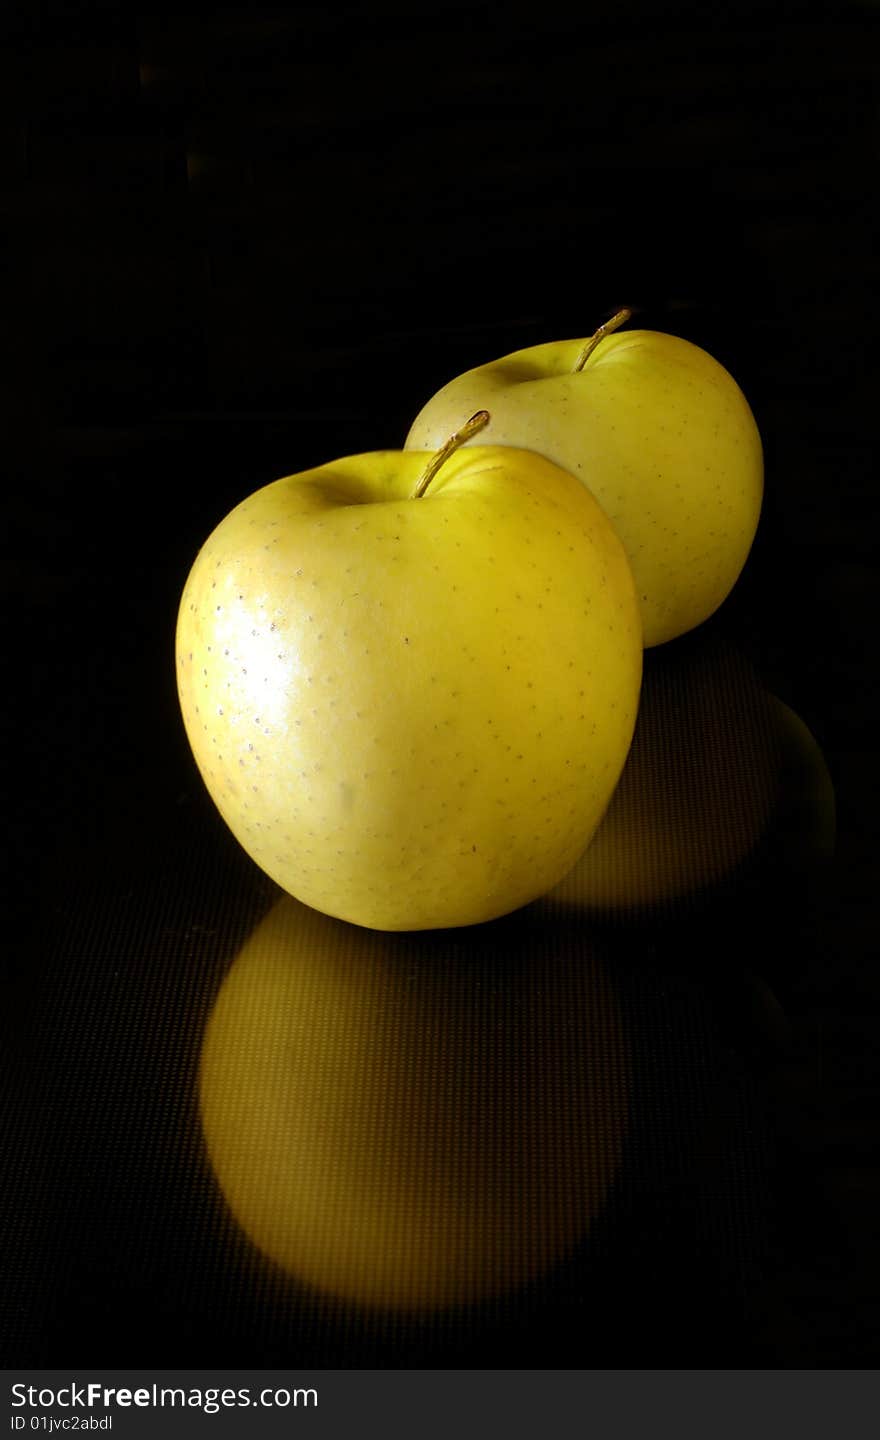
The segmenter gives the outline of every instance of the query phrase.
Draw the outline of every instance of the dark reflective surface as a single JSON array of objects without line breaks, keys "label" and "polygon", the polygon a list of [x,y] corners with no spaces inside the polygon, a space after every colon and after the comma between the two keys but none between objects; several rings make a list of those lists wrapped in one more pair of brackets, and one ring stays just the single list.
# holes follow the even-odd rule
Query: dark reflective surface
[{"label": "dark reflective surface", "polygon": [[288,897],[277,903],[238,953],[212,1008],[200,1058],[200,1115],[209,1160],[231,1214],[254,1245],[292,1277],[325,1294],[368,1307],[426,1312],[490,1301],[543,1278],[575,1250],[607,1203],[625,1145],[630,1103],[629,1047],[609,975],[590,950],[528,912],[484,928],[399,936],[366,931],[320,915]]},{"label": "dark reflective surface", "polygon": [[[872,1365],[878,1357],[878,1128],[876,510],[872,457],[868,72],[876,31],[867,6],[795,23],[746,7],[723,35],[682,8],[630,7],[624,84],[615,22],[533,16],[461,53],[465,6],[431,11],[432,85],[390,6],[364,21],[232,11],[207,23],[131,21],[105,5],[90,20],[20,21],[5,195],[14,266],[6,313],[17,364],[8,407],[9,902],[3,999],[2,1354],[7,1365],[611,1366]],[[172,645],[177,599],[195,551],[219,517],[257,485],[337,455],[399,444],[421,403],[451,374],[522,345],[590,330],[621,302],[641,306],[638,321],[702,343],[733,371],[751,400],[766,446],[767,496],[757,544],[734,595],[702,630],[649,657],[638,745],[601,843],[552,897],[478,932],[386,940],[298,912],[254,869],[213,812],[188,752],[174,693]]]}]

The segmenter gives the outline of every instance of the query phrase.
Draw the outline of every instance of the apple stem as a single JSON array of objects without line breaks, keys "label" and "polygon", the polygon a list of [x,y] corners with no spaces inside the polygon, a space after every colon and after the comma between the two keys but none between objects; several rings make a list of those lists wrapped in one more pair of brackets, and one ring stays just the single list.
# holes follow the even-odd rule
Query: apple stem
[{"label": "apple stem", "polygon": [[604,322],[586,342],[580,352],[573,373],[577,373],[582,370],[587,360],[600,342],[605,336],[612,333],[631,318],[632,312],[630,308],[622,307],[608,321]]},{"label": "apple stem", "polygon": [[440,468],[450,455],[474,435],[484,428],[490,419],[489,411],[481,410],[472,415],[443,445],[431,458],[410,498],[417,499],[422,497]]}]

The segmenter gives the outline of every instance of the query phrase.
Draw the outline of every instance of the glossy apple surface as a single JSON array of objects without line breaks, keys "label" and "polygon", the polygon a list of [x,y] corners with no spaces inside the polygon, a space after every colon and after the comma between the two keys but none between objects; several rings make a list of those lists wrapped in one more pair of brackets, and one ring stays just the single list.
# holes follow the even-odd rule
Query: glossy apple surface
[{"label": "glossy apple surface", "polygon": [[231,964],[206,1026],[199,1071],[200,1114],[207,1153],[225,1203],[248,1239],[286,1275],[326,1295],[361,1305],[421,1310],[482,1301],[538,1278],[585,1239],[618,1174],[629,1116],[631,1060],[614,986],[601,962],[579,935],[577,944],[523,913],[478,929],[395,935],[344,925],[285,896],[264,918]]},{"label": "glossy apple surface", "polygon": [[451,454],[420,498],[412,498],[429,456],[395,451],[358,456],[279,480],[248,497],[219,524],[195,560],[181,600],[177,634],[177,679],[184,723],[202,776],[223,817],[245,850],[282,888],[319,910],[368,927],[393,930],[458,926],[484,921],[520,907],[556,883],[579,857],[599,821],[625,763],[637,711],[642,655],[638,606],[624,550],[601,508],[573,477],[542,456],[505,447],[467,447]]},{"label": "glossy apple surface", "polygon": [[442,387],[417,415],[406,441],[406,448],[432,448],[478,407],[486,407],[492,418],[482,438],[488,443],[522,447],[542,453],[580,478],[600,502],[622,540],[635,576],[646,647],[665,642],[699,625],[722,604],[741,572],[756,533],[763,493],[763,462],[760,435],[745,396],[727,370],[699,346],[668,334],[637,329],[604,335],[577,371],[585,339],[537,345],[470,370]]}]

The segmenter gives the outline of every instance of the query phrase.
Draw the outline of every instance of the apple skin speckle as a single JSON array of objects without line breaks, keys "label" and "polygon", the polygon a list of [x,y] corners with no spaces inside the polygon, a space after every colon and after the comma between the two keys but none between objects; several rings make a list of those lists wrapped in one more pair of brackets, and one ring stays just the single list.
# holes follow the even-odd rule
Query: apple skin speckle
[{"label": "apple skin speckle", "polygon": [[[425,457],[399,453],[377,481],[375,456],[356,457],[263,487],[218,525],[194,564],[181,604],[177,652],[195,657],[179,674],[180,702],[194,755],[221,814],[249,854],[282,888],[314,908],[372,929],[405,930],[475,924],[520,907],[553,885],[577,859],[595,829],[626,758],[638,703],[643,648],[638,603],[623,548],[601,509],[574,477],[537,455],[471,446],[448,460],[422,499],[408,500]],[[212,646],[203,706],[212,715],[209,737],[197,721],[192,677]],[[486,521],[491,521],[493,566],[484,565]],[[279,543],[263,548],[269,528]]]},{"label": "apple skin speckle", "polygon": [[721,605],[740,575],[756,533],[763,497],[763,458],[759,432],[748,403],[732,376],[707,352],[678,337],[641,330],[618,330],[599,341],[580,372],[574,371],[584,340],[540,344],[464,373],[441,388],[417,414],[405,443],[414,452],[433,449],[464,416],[483,406],[491,412],[491,442],[540,452],[579,478],[596,497],[622,541],[637,583],[645,647],[663,643],[702,623]]}]

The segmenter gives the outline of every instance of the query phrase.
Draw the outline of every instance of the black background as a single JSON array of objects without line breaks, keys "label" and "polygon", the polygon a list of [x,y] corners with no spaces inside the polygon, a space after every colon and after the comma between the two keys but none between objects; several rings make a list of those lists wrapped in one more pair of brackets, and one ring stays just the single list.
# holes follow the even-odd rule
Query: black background
[{"label": "black background", "polygon": [[[880,1334],[876,789],[876,339],[877,7],[719,6],[585,3],[562,15],[555,6],[350,4],[163,12],[48,2],[13,8],[4,51],[5,469],[9,982],[3,1010],[7,1075],[5,1350],[10,1364],[196,1365],[875,1365]],[[694,1242],[688,1173],[662,1180],[674,1143],[656,1144],[642,1189],[632,1190],[626,1255],[609,1248],[584,1271],[510,1309],[420,1326],[334,1313],[276,1287],[220,1233],[186,1099],[204,1014],[235,945],[270,893],[212,811],[189,754],[173,690],[173,631],[179,592],[200,543],[232,505],[260,484],[340,455],[401,445],[414,414],[440,384],[466,368],[527,344],[588,333],[622,303],[634,306],[638,323],[694,339],[730,368],[749,398],[766,445],[766,504],[749,566],[717,622],[813,731],[838,795],[838,846],[827,895],[789,897],[770,922],[750,912],[748,966],[703,931],[671,961],[671,942],[648,931],[632,942],[642,1013],[671,1004],[684,1037],[712,1017],[714,1096],[749,1155],[719,1201],[717,1244],[705,1201]]]}]

